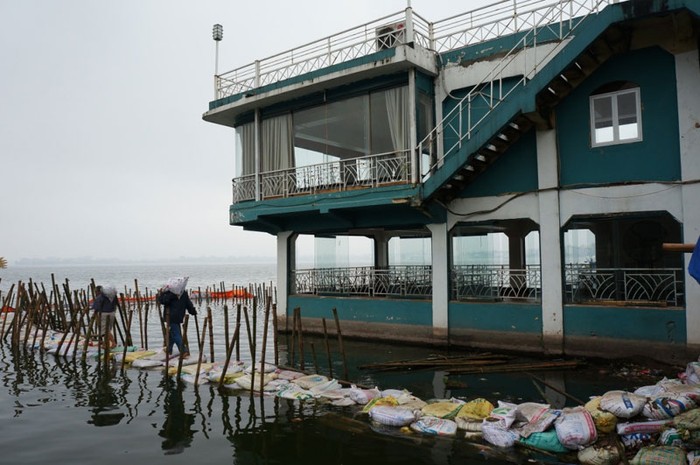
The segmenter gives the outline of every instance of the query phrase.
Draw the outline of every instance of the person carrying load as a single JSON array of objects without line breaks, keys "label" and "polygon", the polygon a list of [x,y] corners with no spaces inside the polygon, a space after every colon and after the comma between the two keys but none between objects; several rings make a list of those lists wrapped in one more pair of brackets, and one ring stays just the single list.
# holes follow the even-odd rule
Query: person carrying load
[{"label": "person carrying load", "polygon": [[184,345],[181,328],[186,311],[193,316],[197,315],[196,309],[192,303],[185,288],[187,284],[188,278],[172,278],[168,282],[160,291],[157,299],[159,304],[163,305],[164,309],[163,316],[164,321],[169,322],[169,335],[168,344],[166,348],[168,354],[172,355],[173,346],[177,345],[180,354],[185,358],[189,356],[189,349]]},{"label": "person carrying load", "polygon": [[116,289],[112,286],[95,286],[95,298],[92,307],[99,322],[100,331],[100,335],[103,339],[105,350],[108,346],[112,348],[116,347],[116,341],[114,337],[112,329],[114,325],[116,309],[118,302],[116,296]]}]

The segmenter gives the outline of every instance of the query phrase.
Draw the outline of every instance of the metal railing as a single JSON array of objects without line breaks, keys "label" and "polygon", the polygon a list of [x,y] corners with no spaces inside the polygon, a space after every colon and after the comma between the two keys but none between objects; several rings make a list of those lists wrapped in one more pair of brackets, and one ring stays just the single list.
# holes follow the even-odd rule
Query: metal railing
[{"label": "metal railing", "polygon": [[[410,182],[411,164],[409,150],[397,153],[393,152],[356,158],[260,173],[260,200],[304,194],[311,194],[327,190],[340,191],[355,187],[375,187]],[[255,175],[247,175],[233,179],[233,203],[255,199]]]},{"label": "metal railing", "polygon": [[349,296],[395,297],[429,298],[432,294],[432,267],[428,265],[418,266],[391,266],[385,269],[370,267],[324,268],[297,270],[291,271],[292,294],[301,294]]},{"label": "metal railing", "polygon": [[456,300],[492,300],[496,301],[513,300],[523,300],[537,302],[541,300],[541,269],[539,265],[528,266],[524,269],[512,269],[507,265],[461,265],[452,267],[451,276],[451,299]]},{"label": "metal railing", "polygon": [[670,306],[679,307],[684,306],[684,270],[679,268],[659,269],[604,269],[585,264],[570,264],[565,267],[565,279],[566,299],[567,303],[584,304],[609,304]]},{"label": "metal railing", "polygon": [[[557,28],[562,32],[565,23],[570,23],[580,13],[597,12],[602,7],[617,0],[502,0],[486,6],[431,23],[409,8],[361,25],[254,62],[215,76],[216,100],[341,63],[402,44],[412,42],[439,53],[512,34],[548,23],[550,29]],[[283,31],[279,35],[283,40]]]},{"label": "metal railing", "polygon": [[[431,161],[429,166],[421,166],[421,175],[425,181],[443,163],[445,159],[458,152],[466,141],[470,140],[477,127],[510,95],[526,84],[559,50],[555,46],[547,52],[535,53],[532,59],[525,60],[520,79],[514,80],[512,68],[521,51],[528,49],[536,50],[540,36],[544,34],[547,40],[556,39],[561,42],[573,35],[574,30],[591,14],[596,13],[609,4],[618,2],[618,0],[597,0],[521,1],[509,0],[499,4],[513,3],[513,17],[498,17],[489,9],[482,9],[479,15],[485,22],[480,29],[472,30],[468,28],[469,19],[460,14],[438,25],[447,31],[437,40],[441,48],[450,49],[463,45],[519,32],[521,36],[506,54],[492,66],[488,72],[454,107],[418,145],[417,153],[430,155],[424,159]],[[442,139],[445,144],[441,154],[437,153],[433,141]],[[486,20],[492,15],[497,19],[490,21]]]}]

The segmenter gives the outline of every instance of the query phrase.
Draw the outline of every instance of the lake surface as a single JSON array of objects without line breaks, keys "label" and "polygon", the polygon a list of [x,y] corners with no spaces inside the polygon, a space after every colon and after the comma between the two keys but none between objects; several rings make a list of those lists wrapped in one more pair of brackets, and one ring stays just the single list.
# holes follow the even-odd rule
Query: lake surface
[{"label": "lake surface", "polygon": [[[360,464],[515,463],[542,462],[559,463],[557,458],[524,450],[504,451],[462,438],[441,438],[402,433],[394,428],[377,428],[355,407],[338,407],[314,401],[303,402],[256,396],[207,384],[196,387],[167,378],[162,371],[103,369],[94,362],[84,363],[22,348],[12,348],[6,339],[0,345],[0,464],[133,464],[221,463],[244,464]],[[370,363],[459,354],[427,348],[344,340],[346,365],[336,339],[329,340],[330,361],[322,338],[307,337],[304,341],[306,368],[337,377],[347,369],[347,379],[362,385],[408,390],[424,400],[455,397],[468,400],[483,396],[494,403],[501,399],[518,403],[530,400],[550,402],[555,408],[577,404],[571,397],[584,400],[614,388],[631,389],[658,381],[661,372],[647,373],[621,363],[593,364],[583,369],[535,374],[556,390],[537,385],[528,373],[456,375],[434,370],[375,372],[357,368]],[[59,282],[68,278],[73,288],[87,287],[91,279],[129,288],[137,278],[140,286],[156,289],[171,276],[190,275],[190,287],[225,283],[274,282],[274,265],[247,266],[241,270],[239,265],[145,266],[134,267],[86,268],[81,267],[0,270],[3,290],[16,280],[50,283],[52,271]],[[210,304],[214,325],[215,359],[223,360],[225,343],[224,312],[221,303]],[[290,364],[291,340],[282,334],[278,342],[280,364]],[[160,346],[158,319],[152,312],[147,324],[151,347]],[[257,310],[254,334],[258,350],[264,333],[272,340],[271,330],[264,332],[262,310]],[[242,330],[241,359],[249,357],[251,344]],[[191,341],[197,340],[191,323],[187,332]],[[206,303],[198,304],[200,315],[206,314]],[[266,360],[274,360],[274,351],[268,349]],[[229,336],[234,322],[229,318]]]}]

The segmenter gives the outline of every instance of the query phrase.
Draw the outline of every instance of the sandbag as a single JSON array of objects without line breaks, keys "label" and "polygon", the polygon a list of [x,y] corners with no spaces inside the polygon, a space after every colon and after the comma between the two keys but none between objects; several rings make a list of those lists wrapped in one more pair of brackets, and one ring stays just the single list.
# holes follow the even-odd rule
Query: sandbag
[{"label": "sandbag", "polygon": [[651,444],[655,437],[650,433],[632,433],[630,434],[625,434],[619,436],[621,442],[624,446],[626,451],[633,451]]},{"label": "sandbag", "polygon": [[416,416],[414,412],[397,406],[383,405],[379,405],[370,410],[369,415],[372,420],[383,425],[392,426],[405,426],[410,424],[416,420]]},{"label": "sandbag", "polygon": [[505,402],[498,400],[498,406],[491,411],[487,419],[497,420],[503,428],[509,428],[515,421],[517,412],[516,411],[517,405],[515,404]]},{"label": "sandbag", "polygon": [[390,397],[379,397],[375,398],[370,401],[363,407],[362,412],[367,413],[371,411],[374,407],[385,405],[394,406],[398,406],[398,402],[394,397],[388,396]]},{"label": "sandbag", "polygon": [[440,402],[429,403],[421,409],[422,414],[438,418],[442,418],[453,419],[461,409],[463,404],[453,402],[444,401]]},{"label": "sandbag", "polygon": [[531,434],[527,437],[522,437],[518,440],[520,444],[540,450],[556,453],[565,453],[570,451],[562,445],[557,436],[556,431],[551,430],[544,432],[536,432]]},{"label": "sandbag", "polygon": [[680,414],[673,418],[672,423],[676,428],[691,431],[700,430],[700,409],[694,409]]},{"label": "sandbag", "polygon": [[110,302],[112,302],[116,296],[117,292],[116,288],[113,285],[110,284],[106,285],[102,285],[101,290],[102,288],[102,294],[109,299]]},{"label": "sandbag", "polygon": [[575,450],[593,443],[597,438],[597,430],[590,414],[584,407],[576,407],[563,409],[561,415],[555,420],[555,429],[558,437],[563,446],[569,449]]},{"label": "sandbag", "polygon": [[516,408],[516,422],[525,422],[522,426],[515,428],[521,437],[527,437],[534,433],[538,433],[546,431],[560,415],[560,411],[556,411],[549,408],[549,405],[531,402],[527,402],[518,405]]},{"label": "sandbag", "polygon": [[454,436],[457,430],[457,426],[455,422],[451,420],[432,417],[423,417],[410,425],[411,430],[421,433],[430,435],[447,436]]},{"label": "sandbag", "polygon": [[356,404],[365,405],[375,398],[381,398],[381,392],[377,388],[369,389],[363,389],[355,387],[352,387],[349,392],[349,396]]},{"label": "sandbag", "polygon": [[630,465],[685,465],[687,464],[685,452],[680,448],[672,446],[648,446],[640,449],[635,456],[630,462]]},{"label": "sandbag", "polygon": [[308,400],[314,398],[313,394],[309,391],[304,389],[297,385],[293,383],[288,383],[287,385],[283,386],[277,391],[276,396],[281,398],[295,400]]},{"label": "sandbag", "polygon": [[691,398],[683,394],[671,394],[669,393],[646,402],[642,411],[643,416],[654,420],[669,419],[674,417],[688,410],[695,408],[696,404]]},{"label": "sandbag", "polygon": [[312,375],[308,375],[297,378],[291,381],[304,389],[309,389],[317,385],[323,384],[328,382],[329,380],[326,376],[316,374]]},{"label": "sandbag", "polygon": [[603,395],[600,401],[600,409],[611,413],[620,418],[632,418],[641,412],[646,402],[646,397],[640,396],[629,392],[618,390],[608,392]]},{"label": "sandbag", "polygon": [[616,465],[621,461],[620,451],[614,444],[594,444],[579,451],[577,455],[579,461],[584,465]]},{"label": "sandbag", "polygon": [[682,434],[675,428],[670,428],[663,431],[660,436],[658,440],[658,445],[673,446],[682,447],[684,442]]},{"label": "sandbag", "polygon": [[492,417],[487,417],[482,422],[482,432],[484,440],[493,445],[500,447],[512,447],[518,439],[518,434],[504,426],[504,424],[500,419]]},{"label": "sandbag", "polygon": [[189,277],[175,277],[169,279],[163,287],[171,292],[175,294],[179,297],[182,295],[186,288],[188,281]]},{"label": "sandbag", "polygon": [[664,429],[669,422],[669,420],[656,420],[652,421],[645,421],[635,422],[617,423],[616,430],[619,435],[624,435],[636,433],[657,433]]},{"label": "sandbag", "polygon": [[463,405],[454,419],[460,418],[476,420],[480,421],[489,416],[495,407],[492,403],[485,399],[481,398],[477,398],[467,402]]},{"label": "sandbag", "polygon": [[583,407],[591,414],[597,430],[602,433],[609,433],[616,429],[615,428],[617,423],[617,417],[613,414],[609,412],[606,412],[600,409],[600,403],[601,397],[597,396],[588,401]]},{"label": "sandbag", "polygon": [[254,380],[251,374],[244,374],[243,376],[236,378],[235,382],[241,389],[248,390],[252,387],[254,391],[260,390],[261,382],[262,377],[262,386],[264,386],[275,378],[273,374],[266,374],[262,375],[256,372]]}]

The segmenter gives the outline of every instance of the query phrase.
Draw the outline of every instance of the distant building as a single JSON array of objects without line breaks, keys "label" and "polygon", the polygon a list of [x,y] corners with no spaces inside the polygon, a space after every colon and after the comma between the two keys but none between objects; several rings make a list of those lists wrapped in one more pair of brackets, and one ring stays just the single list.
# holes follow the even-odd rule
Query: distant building
[{"label": "distant building", "polygon": [[[337,308],[344,335],[391,340],[532,351],[557,354],[685,356],[700,348],[700,287],[686,275],[688,255],[662,252],[664,242],[695,242],[700,232],[700,71],[698,44],[700,3],[691,0],[643,1],[529,1],[527,9],[505,10],[502,3],[431,23],[410,9],[216,76],[216,95],[203,119],[235,129],[237,145],[230,224],[277,236],[279,313],[284,317],[300,306],[306,329],[317,329]],[[361,236],[369,246],[370,263],[358,267],[335,255],[331,245],[313,267],[297,265],[295,240],[302,234],[336,242]]]}]

